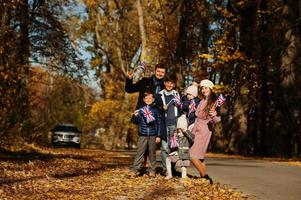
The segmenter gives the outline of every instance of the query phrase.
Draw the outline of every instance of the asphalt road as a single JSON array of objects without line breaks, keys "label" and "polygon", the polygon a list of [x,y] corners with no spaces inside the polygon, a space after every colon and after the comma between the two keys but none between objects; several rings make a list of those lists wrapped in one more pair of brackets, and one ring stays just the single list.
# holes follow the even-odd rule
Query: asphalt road
[{"label": "asphalt road", "polygon": [[[230,188],[234,188],[235,190],[240,191],[251,199],[270,200],[301,200],[301,167],[289,165],[284,163],[280,163],[268,161],[250,160],[246,160],[223,158],[206,158],[207,169],[207,173],[212,177],[213,181],[219,182],[226,185]],[[195,176],[197,173],[195,169],[192,168],[187,171]]]}]

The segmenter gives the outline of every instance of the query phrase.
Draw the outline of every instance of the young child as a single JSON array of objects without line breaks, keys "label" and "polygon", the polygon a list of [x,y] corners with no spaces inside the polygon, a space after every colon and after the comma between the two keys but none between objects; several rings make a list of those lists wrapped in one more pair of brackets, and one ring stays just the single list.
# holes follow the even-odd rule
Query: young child
[{"label": "young child", "polygon": [[155,177],[156,157],[156,144],[160,143],[160,139],[161,135],[160,130],[160,123],[161,119],[160,110],[153,104],[155,100],[154,94],[149,92],[145,92],[143,96],[143,103],[142,107],[134,112],[133,122],[138,126],[138,136],[137,151],[132,168],[133,168],[133,176],[137,176],[140,175],[146,149],[148,148],[148,154],[150,162],[149,176]]},{"label": "young child", "polygon": [[167,175],[164,179],[170,179],[173,177],[172,174],[172,164],[170,164],[174,162],[176,167],[181,168],[181,177],[185,179],[187,175],[187,171],[186,167],[190,165],[189,154],[189,149],[193,142],[194,137],[192,133],[188,130],[187,129],[188,124],[187,121],[186,117],[183,113],[178,119],[177,124],[177,128],[174,132],[174,133],[171,137],[170,144],[171,152],[167,158],[166,161],[167,171]]},{"label": "young child", "polygon": [[186,115],[188,118],[188,130],[192,130],[195,120],[196,116],[195,115],[196,109],[200,102],[200,100],[198,97],[198,88],[196,84],[194,82],[192,85],[187,88],[186,93],[182,100],[182,111],[187,114]]},{"label": "young child", "polygon": [[160,151],[161,149],[161,157],[163,170],[163,174],[166,175],[166,164],[165,162],[169,152],[168,142],[170,142],[168,140],[173,133],[176,128],[177,120],[177,119],[180,115],[180,96],[178,92],[174,89],[175,87],[175,83],[173,79],[172,79],[168,76],[165,77],[164,83],[165,89],[160,91],[159,93],[161,97],[163,105],[166,130],[166,134],[163,135],[166,137],[162,137]]}]

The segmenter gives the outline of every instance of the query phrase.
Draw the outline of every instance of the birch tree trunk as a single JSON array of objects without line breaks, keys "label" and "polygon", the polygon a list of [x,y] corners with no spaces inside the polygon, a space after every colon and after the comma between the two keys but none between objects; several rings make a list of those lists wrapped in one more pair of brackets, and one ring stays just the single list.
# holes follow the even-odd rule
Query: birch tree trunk
[{"label": "birch tree trunk", "polygon": [[138,14],[139,27],[141,40],[142,46],[141,55],[140,60],[149,63],[150,61],[148,57],[147,56],[146,41],[147,43],[145,27],[144,23],[143,8],[142,10],[141,0],[137,0],[136,4],[137,8]]}]

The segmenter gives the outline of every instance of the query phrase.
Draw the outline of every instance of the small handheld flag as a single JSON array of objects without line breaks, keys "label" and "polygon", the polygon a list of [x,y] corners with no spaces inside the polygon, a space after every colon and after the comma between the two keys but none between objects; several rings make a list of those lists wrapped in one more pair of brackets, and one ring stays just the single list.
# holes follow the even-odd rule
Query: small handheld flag
[{"label": "small handheld flag", "polygon": [[155,120],[155,119],[152,112],[151,111],[149,106],[147,105],[148,106],[144,106],[141,110],[142,113],[145,118],[147,123],[149,123]]},{"label": "small handheld flag", "polygon": [[170,147],[171,149],[176,148],[179,146],[178,140],[176,135],[175,133],[172,137],[171,135],[170,142]]},{"label": "small handheld flag", "polygon": [[196,105],[194,99],[190,100],[189,110],[188,115],[190,115],[190,113],[194,112],[196,109]]},{"label": "small handheld flag", "polygon": [[220,107],[221,106],[225,103],[226,99],[221,93],[214,104],[215,109],[216,107]]},{"label": "small handheld flag", "polygon": [[145,71],[147,66],[145,62],[143,61],[142,60],[140,67],[143,71]]},{"label": "small handheld flag", "polygon": [[174,101],[177,105],[181,105],[181,99],[179,94],[177,93],[174,97],[173,99]]}]

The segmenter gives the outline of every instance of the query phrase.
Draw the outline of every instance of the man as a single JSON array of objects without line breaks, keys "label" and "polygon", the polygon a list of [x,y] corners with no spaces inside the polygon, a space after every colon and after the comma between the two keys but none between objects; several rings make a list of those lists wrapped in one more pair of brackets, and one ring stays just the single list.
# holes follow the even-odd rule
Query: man
[{"label": "man", "polygon": [[[134,84],[133,85],[133,80],[134,72],[129,72],[127,80],[126,78],[125,91],[128,93],[134,93],[139,92],[138,103],[137,101],[136,109],[139,109],[143,103],[143,96],[145,92],[150,91],[154,93],[154,94],[158,94],[160,91],[164,89],[164,79],[166,72],[166,68],[162,65],[159,64],[155,66],[154,74],[150,77],[144,77],[140,80]],[[162,107],[162,103],[160,98],[157,98],[161,96],[156,95],[155,102],[160,108]]]},{"label": "man", "polygon": [[[134,72],[132,72],[128,73],[128,78],[127,76],[125,87],[125,91],[128,93],[134,93],[139,92],[139,95],[136,107],[136,111],[137,110],[143,107],[144,103],[143,102],[143,97],[146,91],[147,92],[151,92],[155,94],[155,100],[154,105],[155,105],[159,108],[161,112],[160,121],[161,126],[159,127],[163,130],[160,130],[161,135],[161,139],[165,139],[166,141],[166,133],[164,120],[163,115],[163,105],[159,92],[165,88],[164,83],[164,78],[166,74],[166,67],[161,64],[157,64],[155,67],[154,71],[154,75],[150,77],[144,77],[140,80],[134,84],[133,83]],[[166,169],[165,165],[162,169]],[[145,160],[146,162],[146,157]]]}]

